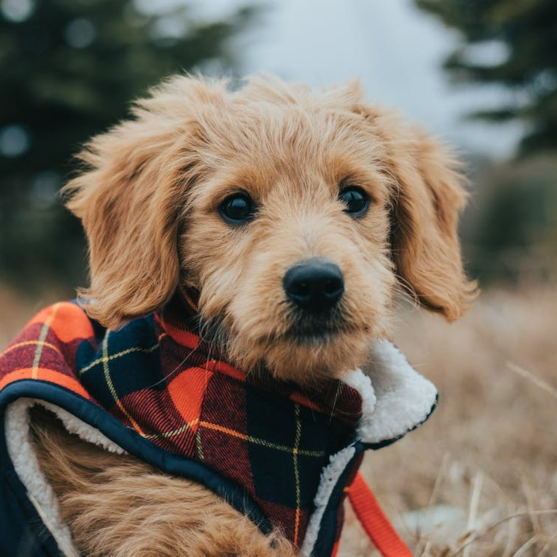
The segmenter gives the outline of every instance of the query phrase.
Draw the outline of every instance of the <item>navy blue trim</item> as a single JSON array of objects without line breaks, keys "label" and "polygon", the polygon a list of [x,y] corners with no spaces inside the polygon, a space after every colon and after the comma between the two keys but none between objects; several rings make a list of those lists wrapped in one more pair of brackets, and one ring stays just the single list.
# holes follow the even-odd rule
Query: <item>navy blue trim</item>
[{"label": "navy blue trim", "polygon": [[354,442],[355,453],[341,474],[331,494],[322,518],[316,542],[311,556],[318,557],[325,555],[330,555],[336,541],[336,535],[338,528],[339,512],[339,506],[342,499],[347,481],[354,467],[358,465],[362,453],[368,449],[377,450],[390,445],[397,441],[427,421],[437,406],[439,396],[437,392],[435,401],[428,414],[424,419],[402,434],[394,438],[381,441],[377,443],[366,443],[360,440]]},{"label": "navy blue trim", "polygon": [[8,452],[4,427],[5,407],[0,407],[0,532],[0,557],[63,557],[55,540],[42,521],[34,506],[29,499],[25,488],[15,471]]},{"label": "navy blue trim", "polygon": [[[0,433],[1,461],[3,470],[16,475],[7,452],[3,423],[6,406],[22,397],[36,399],[51,403],[67,411],[99,431],[129,453],[169,474],[186,478],[202,484],[215,493],[222,497],[235,508],[253,521],[266,536],[272,532],[272,527],[259,506],[245,491],[242,487],[229,480],[200,462],[162,450],[148,440],[143,438],[133,430],[125,427],[115,418],[98,406],[66,388],[48,382],[37,380],[23,379],[7,385],[0,393]],[[25,489],[18,479],[19,486],[25,494]],[[34,518],[38,518],[36,512],[32,512]]]},{"label": "navy blue trim", "polygon": [[8,453],[3,451],[0,466],[3,472],[3,480],[0,487],[0,513],[3,522],[8,528],[6,532],[2,531],[0,538],[0,555],[19,557],[63,557],[54,538],[45,526],[32,503],[28,499],[26,490],[14,470],[7,469],[5,460],[9,461]]}]

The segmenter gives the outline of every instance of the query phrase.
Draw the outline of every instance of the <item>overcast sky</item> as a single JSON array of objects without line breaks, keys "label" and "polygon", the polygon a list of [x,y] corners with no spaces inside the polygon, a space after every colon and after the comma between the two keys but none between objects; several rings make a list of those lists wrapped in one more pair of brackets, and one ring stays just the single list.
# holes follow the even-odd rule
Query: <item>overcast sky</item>
[{"label": "overcast sky", "polygon": [[[476,122],[466,122],[462,117],[468,110],[501,103],[504,94],[494,88],[459,90],[451,86],[440,68],[443,58],[452,50],[458,39],[456,32],[447,30],[434,18],[417,10],[411,0],[247,0],[199,0],[196,9],[206,18],[223,17],[245,3],[269,7],[258,26],[237,45],[242,62],[242,72],[246,74],[259,71],[273,72],[288,80],[302,81],[314,86],[325,86],[357,77],[362,81],[369,99],[398,109],[433,132],[467,149],[500,157],[511,154],[520,133],[519,125],[494,126]],[[497,49],[491,48],[479,54],[487,56],[497,56]],[[161,4],[174,4],[182,0],[156,0]]]}]

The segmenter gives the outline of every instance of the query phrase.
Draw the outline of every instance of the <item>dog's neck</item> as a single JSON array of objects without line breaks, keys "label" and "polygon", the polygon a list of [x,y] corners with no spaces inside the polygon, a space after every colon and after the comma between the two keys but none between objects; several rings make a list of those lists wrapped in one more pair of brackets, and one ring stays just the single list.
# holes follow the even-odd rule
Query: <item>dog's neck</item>
[{"label": "dog's neck", "polygon": [[337,414],[340,419],[355,427],[361,415],[361,399],[359,393],[338,379],[324,378],[307,385],[299,385],[291,381],[279,379],[270,373],[265,373],[263,368],[257,373],[248,373],[236,367],[228,358],[225,350],[221,344],[204,334],[204,322],[198,311],[199,292],[192,288],[180,287],[173,297],[156,315],[163,333],[169,336],[173,342],[165,344],[165,349],[173,353],[176,361],[186,361],[202,367],[207,367],[212,370],[225,369],[227,373],[248,382],[255,387],[264,389],[289,398],[292,392],[297,392],[301,401],[305,404],[319,408],[332,416]]},{"label": "dog's neck", "polygon": [[372,446],[381,446],[403,435],[414,428],[428,417],[436,403],[437,392],[434,386],[414,370],[400,350],[387,340],[377,339],[371,346],[371,357],[364,373],[360,370],[349,370],[339,379],[320,377],[319,381],[301,385],[277,378],[270,373],[247,373],[233,366],[228,360],[225,352],[218,343],[206,341],[199,333],[203,328],[197,309],[199,293],[192,289],[182,289],[177,291],[172,299],[157,316],[161,334],[169,335],[168,342],[162,341],[177,366],[183,366],[185,362],[206,369],[227,374],[257,388],[273,393],[279,397],[294,400],[324,413],[358,429],[358,438]]},{"label": "dog's neck", "polygon": [[201,327],[202,319],[198,309],[200,294],[198,290],[192,287],[180,286],[176,291],[170,302],[165,305],[158,313],[163,321],[172,323],[175,327],[189,331],[194,334],[201,336]]}]

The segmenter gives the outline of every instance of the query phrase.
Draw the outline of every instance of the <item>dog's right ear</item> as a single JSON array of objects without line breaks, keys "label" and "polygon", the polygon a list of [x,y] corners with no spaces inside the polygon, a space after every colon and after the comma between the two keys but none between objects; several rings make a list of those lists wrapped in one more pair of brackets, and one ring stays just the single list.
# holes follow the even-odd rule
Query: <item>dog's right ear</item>
[{"label": "dog's right ear", "polygon": [[458,234],[458,219],[466,201],[467,195],[463,185],[465,181],[454,158],[446,148],[417,129],[401,123],[396,114],[360,103],[353,110],[365,118],[367,129],[372,130],[378,141],[376,152],[382,150],[383,171],[391,185],[391,251],[399,282],[423,307],[442,314],[450,321],[457,319],[467,310],[478,293],[476,282],[468,279],[464,271]]},{"label": "dog's right ear", "polygon": [[209,103],[224,95],[225,85],[220,83],[211,86],[199,79],[176,77],[154,90],[150,98],[137,102],[133,110],[134,119],[122,123],[106,133],[95,137],[78,156],[87,168],[64,187],[63,194],[68,197],[67,207],[82,220],[89,244],[90,287],[78,291],[88,315],[108,327],[113,328],[132,318],[147,314],[163,306],[170,298],[178,286],[180,275],[177,239],[186,201],[186,192],[196,176],[196,157],[189,145],[196,132],[196,113]]}]

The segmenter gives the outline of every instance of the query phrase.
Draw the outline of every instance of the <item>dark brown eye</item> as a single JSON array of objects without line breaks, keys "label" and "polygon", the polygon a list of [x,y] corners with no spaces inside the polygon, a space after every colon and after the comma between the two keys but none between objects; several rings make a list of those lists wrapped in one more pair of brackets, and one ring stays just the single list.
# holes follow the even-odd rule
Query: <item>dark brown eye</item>
[{"label": "dark brown eye", "polygon": [[370,203],[370,198],[364,190],[355,186],[347,187],[340,192],[339,199],[346,205],[345,212],[354,217],[358,217],[364,215],[368,208]]},{"label": "dark brown eye", "polygon": [[252,199],[245,193],[236,193],[226,198],[221,204],[219,208],[219,211],[224,220],[232,224],[243,224],[253,219],[255,212],[255,205]]}]

